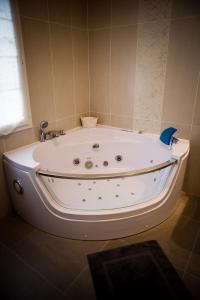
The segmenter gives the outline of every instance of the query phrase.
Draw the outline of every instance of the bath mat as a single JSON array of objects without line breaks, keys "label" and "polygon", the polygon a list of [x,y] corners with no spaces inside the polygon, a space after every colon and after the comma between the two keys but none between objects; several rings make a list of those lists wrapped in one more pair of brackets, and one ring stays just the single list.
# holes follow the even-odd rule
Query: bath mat
[{"label": "bath mat", "polygon": [[153,240],[117,248],[101,252],[90,254],[87,256],[96,294],[97,300],[126,299],[163,299],[167,300],[176,299],[193,299],[193,298],[187,289],[174,268],[157,242]]}]

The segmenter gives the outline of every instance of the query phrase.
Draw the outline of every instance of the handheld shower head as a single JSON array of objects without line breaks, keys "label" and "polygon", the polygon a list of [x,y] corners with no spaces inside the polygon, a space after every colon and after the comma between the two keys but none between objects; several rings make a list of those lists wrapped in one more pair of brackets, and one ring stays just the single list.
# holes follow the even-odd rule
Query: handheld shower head
[{"label": "handheld shower head", "polygon": [[40,124],[40,130],[42,130],[48,127],[48,122],[46,121],[41,121]]},{"label": "handheld shower head", "polygon": [[44,120],[45,121],[41,121],[40,123],[39,138],[40,141],[43,142],[45,141],[45,137],[46,135],[44,131],[44,129],[48,127],[48,122]]}]

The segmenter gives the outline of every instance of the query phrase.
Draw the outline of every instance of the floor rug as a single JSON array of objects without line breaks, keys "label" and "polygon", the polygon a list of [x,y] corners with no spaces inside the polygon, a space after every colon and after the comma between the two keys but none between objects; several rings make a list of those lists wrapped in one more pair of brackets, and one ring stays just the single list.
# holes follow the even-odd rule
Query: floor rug
[{"label": "floor rug", "polygon": [[180,277],[157,242],[153,240],[121,247],[88,255],[88,261],[96,293],[97,300],[116,299],[147,299],[165,299],[169,300],[174,299],[193,299]]}]

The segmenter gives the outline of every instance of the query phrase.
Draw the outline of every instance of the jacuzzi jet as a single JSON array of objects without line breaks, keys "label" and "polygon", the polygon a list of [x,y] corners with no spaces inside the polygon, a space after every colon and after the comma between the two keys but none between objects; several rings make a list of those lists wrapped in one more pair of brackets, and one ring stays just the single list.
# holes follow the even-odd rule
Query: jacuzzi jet
[{"label": "jacuzzi jet", "polygon": [[93,147],[92,145],[93,150],[98,150],[100,146],[98,145],[100,144],[96,143],[94,145],[93,143]]},{"label": "jacuzzi jet", "polygon": [[135,195],[132,191],[131,195]]},{"label": "jacuzzi jet", "polygon": [[91,189],[93,188],[88,188],[89,191],[93,190]]},{"label": "jacuzzi jet", "polygon": [[117,187],[120,187],[120,184],[117,184]]},{"label": "jacuzzi jet", "polygon": [[100,197],[99,195],[98,199],[102,199],[101,195]]},{"label": "jacuzzi jet", "polygon": [[116,154],[115,159],[117,162],[121,162],[123,158],[121,155],[117,155]]},{"label": "jacuzzi jet", "polygon": [[108,161],[104,161],[103,164],[103,166],[108,166],[109,165]]},{"label": "jacuzzi jet", "polygon": [[117,198],[120,196],[117,194],[114,196]]},{"label": "jacuzzi jet", "polygon": [[79,186],[81,186],[81,183],[78,183]]},{"label": "jacuzzi jet", "polygon": [[93,184],[96,184],[96,181],[93,181]]},{"label": "jacuzzi jet", "polygon": [[73,160],[73,164],[77,166],[78,165],[80,164],[80,159],[78,158],[76,158]]},{"label": "jacuzzi jet", "polygon": [[87,199],[82,199],[83,202],[87,201],[85,200]]},{"label": "jacuzzi jet", "polygon": [[156,182],[156,178],[154,178],[154,182]]}]

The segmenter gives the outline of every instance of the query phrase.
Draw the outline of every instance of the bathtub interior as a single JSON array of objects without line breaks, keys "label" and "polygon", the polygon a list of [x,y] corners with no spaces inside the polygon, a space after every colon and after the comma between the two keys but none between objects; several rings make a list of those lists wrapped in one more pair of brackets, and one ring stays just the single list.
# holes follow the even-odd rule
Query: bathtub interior
[{"label": "bathtub interior", "polygon": [[91,211],[115,209],[127,207],[147,202],[157,197],[165,188],[168,182],[174,166],[170,166],[166,168],[149,174],[130,177],[124,177],[111,179],[91,180],[64,179],[41,176],[43,182],[46,188],[55,202],[65,208],[75,210],[82,210]]},{"label": "bathtub interior", "polygon": [[[116,173],[137,170],[152,167],[165,162],[172,158],[172,151],[168,148],[162,147],[158,138],[154,138],[131,133],[98,128],[81,130],[60,138],[41,144],[34,150],[33,155],[34,160],[38,162],[40,170],[48,171],[49,173],[88,174],[99,174]],[[143,175],[110,179],[90,180],[65,179],[39,176],[39,180],[43,183],[46,189],[56,203],[67,209],[92,211],[119,208],[131,206],[149,201],[159,195],[164,189],[175,166],[170,166],[159,171]]]},{"label": "bathtub interior", "polygon": [[110,141],[94,139],[93,141],[71,144],[59,143],[59,141],[52,142],[48,145],[44,145],[35,149],[33,156],[34,160],[40,164],[40,169],[54,172],[67,173],[84,173],[88,174],[99,173],[103,173],[122,172],[132,170],[137,170],[163,163],[171,158],[172,154],[168,149],[161,148],[158,141],[150,140],[148,144],[144,140],[124,141]]}]

